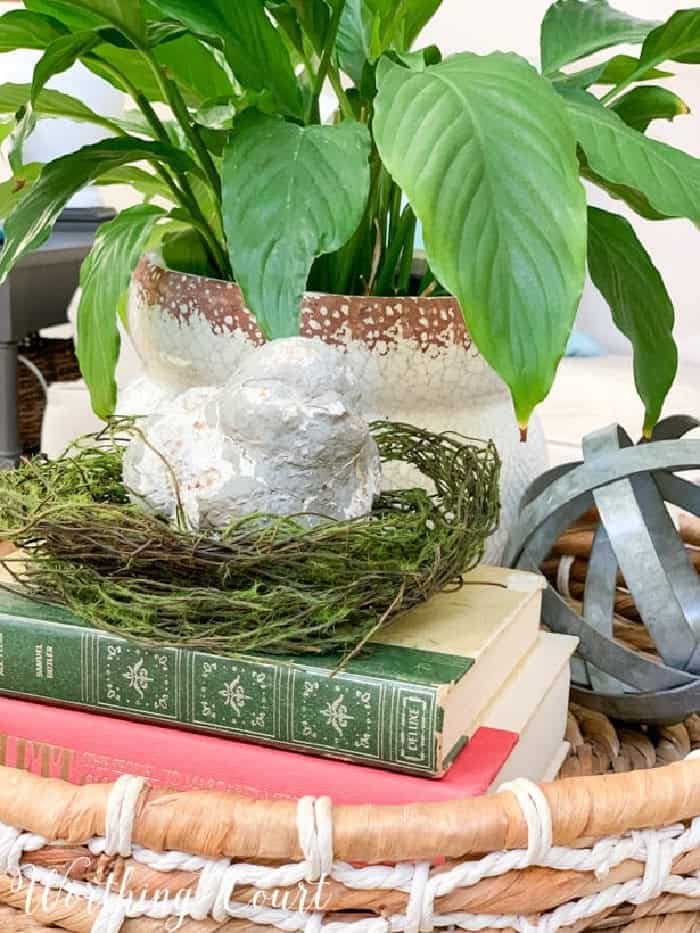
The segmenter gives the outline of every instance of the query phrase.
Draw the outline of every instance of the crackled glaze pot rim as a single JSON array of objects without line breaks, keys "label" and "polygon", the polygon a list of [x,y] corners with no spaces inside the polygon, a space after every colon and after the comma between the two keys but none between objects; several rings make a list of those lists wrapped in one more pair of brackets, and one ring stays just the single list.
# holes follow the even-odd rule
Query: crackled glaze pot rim
[{"label": "crackled glaze pot rim", "polygon": [[[394,338],[392,331],[399,324],[405,332],[401,335],[422,345],[421,349],[448,344],[459,345],[473,353],[478,353],[468,331],[457,299],[452,296],[374,296],[306,291],[300,304],[302,336],[318,337],[332,343],[344,343],[350,338],[371,344]],[[227,331],[244,330],[255,343],[263,342],[264,338],[253,313],[247,308],[243,294],[237,282],[169,269],[158,254],[146,253],[141,257],[133,275],[132,284],[144,290],[145,306],[159,305],[166,315],[175,319],[189,316],[181,307],[194,299],[199,313],[213,323],[224,324]],[[163,280],[170,284],[174,293],[166,297],[158,293]],[[386,316],[384,320],[373,320],[372,311]],[[342,327],[351,324],[352,333],[343,332]],[[216,310],[206,306],[218,303]]]}]

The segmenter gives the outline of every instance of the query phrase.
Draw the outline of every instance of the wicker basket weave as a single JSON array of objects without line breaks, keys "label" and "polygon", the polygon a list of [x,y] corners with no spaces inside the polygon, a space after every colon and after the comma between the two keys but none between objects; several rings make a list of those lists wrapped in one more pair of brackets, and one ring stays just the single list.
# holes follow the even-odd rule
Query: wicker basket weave
[{"label": "wicker basket weave", "polygon": [[17,375],[17,408],[19,433],[23,454],[32,454],[38,452],[40,448],[42,424],[46,403],[45,388],[41,380],[46,384],[76,380],[81,377],[80,368],[74,351],[73,340],[67,339],[45,338],[35,334],[19,346],[20,358]]},{"label": "wicker basket weave", "polygon": [[[28,910],[35,924],[83,933],[145,933],[178,928],[190,933],[271,929],[309,933],[381,933],[443,929],[540,931],[602,929],[628,925],[633,929],[694,930],[700,893],[700,761],[688,760],[662,768],[616,775],[563,780],[541,787],[518,781],[493,796],[456,802],[398,807],[342,806],[332,809],[327,798],[286,801],[254,801],[218,791],[175,792],[149,786],[140,779],[123,778],[114,785],[75,786],[9,769],[0,769],[0,818],[7,824],[0,833],[0,902],[19,911]],[[104,897],[108,880],[121,894]],[[15,876],[19,864],[24,884]]]}]

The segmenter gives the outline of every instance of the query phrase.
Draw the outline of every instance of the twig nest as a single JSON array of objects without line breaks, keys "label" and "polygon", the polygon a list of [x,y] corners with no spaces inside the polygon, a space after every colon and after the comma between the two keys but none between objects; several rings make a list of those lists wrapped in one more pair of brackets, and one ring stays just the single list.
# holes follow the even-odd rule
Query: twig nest
[{"label": "twig nest", "polygon": [[259,512],[281,515],[304,514],[310,524],[323,516],[338,520],[356,518],[368,513],[380,486],[380,459],[367,422],[358,412],[356,383],[342,353],[316,340],[291,338],[270,342],[251,355],[223,388],[197,388],[164,403],[141,426],[142,434],[133,440],[124,458],[124,481],[136,501],[149,511],[174,520],[179,504],[192,528],[220,528],[245,515]]}]

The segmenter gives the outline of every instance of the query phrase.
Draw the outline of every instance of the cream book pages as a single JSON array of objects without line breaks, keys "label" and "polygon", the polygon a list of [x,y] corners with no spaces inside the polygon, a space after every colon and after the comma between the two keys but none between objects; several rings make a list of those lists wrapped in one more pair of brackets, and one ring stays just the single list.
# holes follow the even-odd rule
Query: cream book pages
[{"label": "cream book pages", "polygon": [[536,781],[544,780],[561,747],[566,727],[570,679],[569,660],[577,646],[577,638],[541,632],[534,648],[515,672],[499,697],[487,708],[482,725],[518,732],[520,736],[518,743],[494,783],[493,787],[521,776]]}]

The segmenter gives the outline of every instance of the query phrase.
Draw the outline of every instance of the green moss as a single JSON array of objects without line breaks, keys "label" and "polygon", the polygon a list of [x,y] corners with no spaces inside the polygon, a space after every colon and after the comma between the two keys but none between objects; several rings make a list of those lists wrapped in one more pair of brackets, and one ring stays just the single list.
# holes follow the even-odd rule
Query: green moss
[{"label": "green moss", "polygon": [[116,421],[100,434],[85,439],[56,461],[30,460],[14,471],[0,472],[0,539],[13,540],[29,557],[17,572],[17,582],[31,594],[59,602],[96,627],[151,645],[173,645],[229,655],[251,650],[291,653],[357,652],[381,624],[450,585],[482,558],[485,539],[497,528],[499,463],[494,446],[448,434],[438,435],[404,424],[380,421],[371,426],[383,460],[410,463],[435,484],[433,496],[418,488],[387,492],[378,497],[371,514],[355,521],[326,521],[308,529],[293,518],[257,514],[244,517],[217,534],[175,527],[132,504],[122,481],[123,441],[137,428],[132,422]]}]

